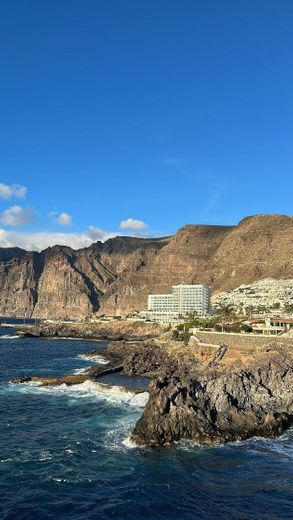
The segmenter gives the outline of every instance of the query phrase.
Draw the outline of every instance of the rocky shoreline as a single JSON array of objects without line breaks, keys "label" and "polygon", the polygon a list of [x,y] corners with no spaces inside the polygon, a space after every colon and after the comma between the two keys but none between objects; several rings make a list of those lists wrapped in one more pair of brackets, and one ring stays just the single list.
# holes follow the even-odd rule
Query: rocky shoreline
[{"label": "rocky shoreline", "polygon": [[[246,439],[253,436],[273,437],[279,435],[293,423],[293,345],[282,344],[281,340],[273,339],[265,346],[251,348],[203,345],[194,341],[187,345],[172,341],[170,334],[164,329],[159,330],[155,327],[135,327],[135,331],[128,325],[123,325],[124,330],[115,324],[107,339],[111,340],[104,355],[108,360],[108,365],[91,367],[82,374],[53,378],[20,378],[13,381],[17,383],[37,381],[45,385],[66,384],[70,385],[79,383],[88,379],[97,380],[101,375],[118,371],[126,375],[139,375],[151,378],[148,402],[132,433],[131,440],[139,445],[162,446],[184,439],[194,440],[203,443],[213,444]],[[48,337],[52,331],[54,337],[75,337],[82,332],[71,327],[65,331],[63,326],[59,328],[35,328],[22,334],[31,337]],[[89,358],[102,352],[93,350],[87,354]],[[106,332],[104,328],[99,334],[105,339]]]},{"label": "rocky shoreline", "polygon": [[25,326],[22,330],[20,325],[19,327],[20,331],[19,334],[24,337],[47,338],[63,338],[90,339],[96,340],[119,341],[125,340],[129,342],[145,340],[153,338],[160,337],[167,328],[156,324],[147,324],[143,322],[132,322],[115,320],[109,322],[73,324],[59,323],[52,323],[37,325],[30,327]]}]

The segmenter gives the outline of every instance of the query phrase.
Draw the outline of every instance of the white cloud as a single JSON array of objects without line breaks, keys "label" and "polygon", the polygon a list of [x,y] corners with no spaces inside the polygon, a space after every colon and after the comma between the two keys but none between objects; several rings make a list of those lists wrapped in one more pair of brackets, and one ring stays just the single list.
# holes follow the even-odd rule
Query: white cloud
[{"label": "white cloud", "polygon": [[14,183],[10,185],[3,183],[0,182],[0,197],[1,199],[5,199],[7,200],[13,198],[11,197],[15,197],[19,199],[24,199],[26,196],[27,192],[27,188],[23,186]]},{"label": "white cloud", "polygon": [[56,221],[60,226],[64,227],[68,227],[72,225],[72,216],[65,212],[63,212],[57,217]]},{"label": "white cloud", "polygon": [[0,223],[4,225],[16,227],[16,226],[29,225],[33,223],[35,219],[35,214],[34,210],[30,207],[24,208],[18,205],[14,205],[4,211],[0,215]]},{"label": "white cloud", "polygon": [[103,230],[103,229],[92,226],[89,226],[89,227],[86,233],[87,235],[91,240],[91,242],[100,241],[104,241],[109,238],[113,238],[113,237],[117,236],[117,232],[108,232]]},{"label": "white cloud", "polygon": [[129,219],[123,220],[120,223],[120,228],[123,229],[127,229],[140,230],[148,228],[148,226],[144,221],[131,218],[127,218]]},{"label": "white cloud", "polygon": [[26,233],[1,229],[0,230],[0,247],[19,247],[28,250],[36,250],[40,251],[50,246],[57,245],[65,245],[76,249],[89,246],[97,240],[104,241],[110,238],[117,236],[117,233],[113,233],[91,226],[86,231],[78,233],[70,233],[38,232]]}]

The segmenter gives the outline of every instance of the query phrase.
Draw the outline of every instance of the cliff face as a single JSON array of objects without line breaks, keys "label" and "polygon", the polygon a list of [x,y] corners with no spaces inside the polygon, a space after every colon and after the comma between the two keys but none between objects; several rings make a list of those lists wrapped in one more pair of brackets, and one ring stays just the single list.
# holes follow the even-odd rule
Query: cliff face
[{"label": "cliff face", "polygon": [[137,271],[129,270],[112,285],[110,289],[101,299],[101,306],[105,314],[122,314],[131,310],[145,308],[148,293],[170,292],[171,285],[182,282],[189,283],[209,283],[215,291],[225,291],[236,287],[243,283],[249,283],[268,277],[277,278],[293,278],[293,217],[261,215],[244,219],[239,225],[234,227],[214,226],[201,226],[189,225],[179,230],[177,234],[170,239],[167,245],[149,259],[148,263]]},{"label": "cliff face", "polygon": [[293,278],[293,217],[276,215],[247,217],[236,227],[188,225],[181,229],[174,236],[160,239],[149,239],[126,237],[117,237],[104,243],[98,242],[87,248],[76,251],[64,246],[55,246],[40,253],[27,252],[17,248],[0,248],[0,316],[66,317],[79,317],[94,312],[117,315],[146,308],[148,293],[169,292],[173,283],[210,283],[214,290],[228,290],[244,283],[250,283],[265,278]]},{"label": "cliff face", "polygon": [[4,316],[12,316],[16,315],[23,316],[31,316],[34,310],[37,296],[37,287],[38,255],[35,253],[29,253],[18,248],[0,248],[0,314]]},{"label": "cliff face", "polygon": [[292,278],[293,274],[293,217],[277,215],[262,215],[246,218],[225,237],[220,247],[210,262],[209,270],[213,273],[213,289],[227,290],[238,286],[243,283],[250,283],[265,278]]},{"label": "cliff face", "polygon": [[18,316],[52,318],[78,318],[99,310],[101,298],[118,278],[123,277],[125,270],[134,271],[141,269],[152,255],[166,244],[169,239],[144,239],[125,237],[119,237],[107,241],[104,245],[99,242],[90,247],[76,251],[64,246],[54,246],[39,253],[26,251],[16,248],[0,248],[0,316]]},{"label": "cliff face", "polygon": [[147,294],[160,292],[165,293],[170,292],[172,284],[183,282],[188,283],[210,282],[210,276],[206,268],[208,261],[212,258],[224,237],[231,229],[230,227],[212,226],[197,226],[189,225],[179,230],[161,250],[150,256],[146,264],[135,270],[127,270],[122,277],[118,278],[101,300],[101,307],[106,314],[122,314],[129,311],[146,308]]}]

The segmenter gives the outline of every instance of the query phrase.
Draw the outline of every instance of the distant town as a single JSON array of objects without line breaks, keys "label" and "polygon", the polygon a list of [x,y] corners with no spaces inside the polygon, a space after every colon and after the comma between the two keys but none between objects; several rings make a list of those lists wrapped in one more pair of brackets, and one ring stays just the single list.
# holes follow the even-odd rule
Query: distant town
[{"label": "distant town", "polygon": [[37,320],[49,322],[84,322],[91,323],[106,322],[117,320],[167,325],[172,330],[174,340],[187,340],[199,332],[258,336],[285,335],[293,338],[293,280],[280,280],[266,279],[250,285],[242,285],[235,289],[221,294],[212,295],[211,288],[208,284],[180,284],[172,286],[169,293],[148,295],[146,309],[142,311],[135,311],[124,316],[110,316],[93,314],[76,320]]}]

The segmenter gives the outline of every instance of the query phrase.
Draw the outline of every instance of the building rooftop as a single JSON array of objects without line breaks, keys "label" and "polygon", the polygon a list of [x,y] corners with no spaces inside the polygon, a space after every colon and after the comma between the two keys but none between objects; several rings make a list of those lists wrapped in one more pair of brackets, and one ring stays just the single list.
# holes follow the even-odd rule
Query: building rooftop
[{"label": "building rooftop", "polygon": [[290,323],[288,324],[293,323],[293,318],[274,317],[270,318],[271,323],[272,322],[277,322],[288,323]]}]

